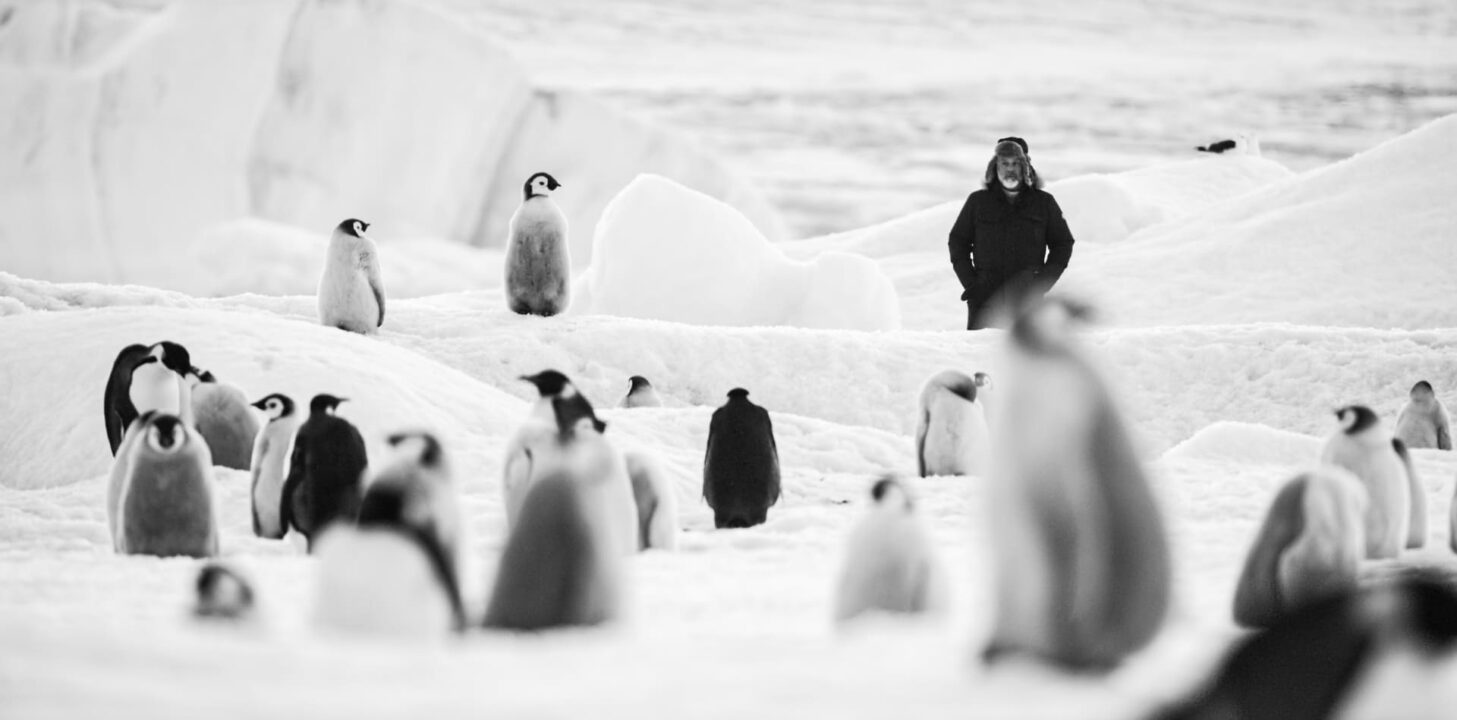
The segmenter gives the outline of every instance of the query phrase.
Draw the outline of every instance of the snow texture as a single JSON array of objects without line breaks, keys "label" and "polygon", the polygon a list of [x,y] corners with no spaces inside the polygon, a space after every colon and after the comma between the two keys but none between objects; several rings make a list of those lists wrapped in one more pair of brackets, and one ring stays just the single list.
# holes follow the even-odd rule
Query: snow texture
[{"label": "snow texture", "polygon": [[[591,118],[600,105],[534,90],[505,55],[425,11],[392,3],[157,3],[28,4],[0,16],[0,340],[0,717],[194,716],[223,717],[942,717],[1133,718],[1189,689],[1239,636],[1230,616],[1235,580],[1269,501],[1286,480],[1315,463],[1338,406],[1366,403],[1390,423],[1416,380],[1429,380],[1449,408],[1457,403],[1457,307],[1450,300],[1457,228],[1457,116],[1446,117],[1341,162],[1297,174],[1254,155],[1164,159],[1137,170],[1051,184],[1079,236],[1071,267],[1056,291],[1092,300],[1104,318],[1084,337],[1146,461],[1172,537],[1175,607],[1159,639],[1106,678],[1072,676],[1031,664],[984,669],[972,661],[992,618],[986,490],[978,477],[913,477],[916,397],[927,377],[947,367],[999,376],[1003,331],[966,332],[944,243],[960,199],[873,228],[779,244],[744,205],[709,196],[734,189],[677,175],[578,183],[606,206],[600,226],[574,219],[575,241],[595,245],[574,311],[554,319],[513,315],[501,298],[499,251],[463,247],[495,208],[515,209],[521,180],[487,178],[510,138],[549,137],[506,126],[483,95],[555,104],[575,142],[614,143]],[[258,617],[243,626],[201,625],[188,616],[199,561],[114,555],[106,532],[107,451],[100,398],[113,357],[128,342],[183,342],[195,363],[253,398],[337,393],[377,461],[390,431],[431,429],[450,453],[464,521],[460,580],[468,614],[480,618],[506,534],[500,487],[502,453],[536,394],[519,376],[552,367],[566,373],[598,409],[612,443],[659,458],[679,505],[679,551],[642,553],[627,561],[625,617],[606,628],[525,635],[481,631],[423,646],[337,637],[312,624],[320,564],[296,543],[252,536],[247,472],[216,467],[222,558],[254,579]],[[873,480],[890,471],[904,477],[946,570],[947,613],[916,618],[867,617],[837,629],[831,619],[837,571]],[[709,416],[740,385],[773,415],[785,493],[762,527],[717,532],[699,491]],[[349,214],[384,223],[392,213],[401,236],[380,242],[386,287],[398,292],[379,335],[365,337],[317,325],[312,293],[328,227]],[[1439,717],[1457,704],[1457,658],[1398,658],[1374,670],[1348,717]],[[1430,513],[1428,543],[1402,560],[1453,566],[1447,518],[1457,484],[1457,453],[1414,450]],[[433,69],[472,78],[490,91],[453,98],[444,84],[403,79]],[[617,409],[632,374],[650,378],[664,407]],[[439,148],[407,133],[416,112],[439,114]],[[371,144],[419,157],[420,167],[372,165]],[[413,103],[365,118],[385,103],[365,79]],[[684,158],[644,130],[644,157]],[[347,154],[353,176],[328,173],[328,153]],[[398,196],[357,179],[382,174]],[[345,38],[368,38],[370,58]],[[564,207],[575,182],[562,172]]]},{"label": "snow texture", "polygon": [[830,250],[805,263],[788,259],[736,209],[711,197],[655,175],[640,175],[617,195],[604,212],[593,239],[593,264],[584,274],[573,311],[706,325],[748,326],[787,325],[808,328],[838,328],[864,330],[898,330],[899,308],[894,287],[876,264],[862,256]]},{"label": "snow texture", "polygon": [[575,90],[536,88],[515,57],[431,7],[399,2],[284,0],[220,4],[168,1],[128,4],[83,0],[73,3],[29,3],[8,7],[0,33],[0,178],[0,267],[32,278],[142,283],[206,295],[227,294],[235,285],[212,286],[210,243],[199,239],[213,225],[254,217],[324,235],[346,216],[371,221],[383,239],[430,237],[500,248],[527,175],[547,169],[565,183],[562,206],[579,234],[573,256],[585,267],[596,217],[622,184],[641,169],[661,172],[735,204],[767,235],[780,240],[786,231],[765,198],[720,161],[679,133],[626,117]]}]

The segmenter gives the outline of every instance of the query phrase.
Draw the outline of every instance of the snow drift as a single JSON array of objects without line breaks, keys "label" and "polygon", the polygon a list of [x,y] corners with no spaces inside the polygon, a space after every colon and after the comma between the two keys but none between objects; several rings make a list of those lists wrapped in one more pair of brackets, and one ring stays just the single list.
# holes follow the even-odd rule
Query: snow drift
[{"label": "snow drift", "polygon": [[[1344,161],[1294,176],[1257,156],[1213,156],[1110,175],[1070,179],[1048,186],[1068,216],[1076,241],[1072,261],[1055,291],[1095,302],[1105,323],[1128,327],[1270,322],[1410,329],[1457,326],[1450,268],[1457,267],[1457,243],[1444,241],[1457,225],[1457,174],[1443,170],[1457,164],[1457,116],[1447,116]],[[830,250],[856,252],[876,259],[896,286],[904,328],[943,330],[964,327],[965,308],[947,255],[946,238],[962,203],[957,200],[870,228],[781,245],[788,256],[806,261]],[[1390,302],[1371,301],[1395,293]]]},{"label": "snow drift", "polygon": [[799,327],[886,330],[899,328],[899,307],[894,287],[873,262],[862,256],[829,250],[808,263],[789,260],[759,232],[747,218],[728,205],[657,175],[641,175],[619,193],[604,212],[594,237],[593,263],[583,275],[572,312],[604,314],[698,324],[740,326],[790,325]]},{"label": "snow drift", "polygon": [[1457,222],[1457,174],[1446,170],[1457,164],[1457,116],[1448,116],[1341,162],[1300,174],[1161,226],[1149,228],[1118,245],[1077,256],[1061,287],[1097,301],[1117,324],[1145,326],[1215,322],[1281,321],[1305,324],[1408,329],[1457,326],[1452,268],[1457,267],[1457,242],[1450,241]]},{"label": "snow drift", "polygon": [[499,246],[529,172],[548,168],[571,190],[560,199],[575,231],[576,261],[585,266],[596,216],[625,179],[644,169],[662,172],[738,205],[769,237],[782,238],[783,225],[763,197],[716,159],[679,134],[630,120],[575,92],[534,89],[513,58],[439,13],[416,4],[295,0],[215,4],[179,2],[122,5],[87,0],[67,4],[34,3],[10,8],[0,31],[0,221],[0,265],[25,277],[142,283],[214,295],[209,274],[196,272],[193,244],[209,225],[255,217],[323,234],[345,217],[362,217],[377,225],[380,237],[435,237],[481,245]]}]

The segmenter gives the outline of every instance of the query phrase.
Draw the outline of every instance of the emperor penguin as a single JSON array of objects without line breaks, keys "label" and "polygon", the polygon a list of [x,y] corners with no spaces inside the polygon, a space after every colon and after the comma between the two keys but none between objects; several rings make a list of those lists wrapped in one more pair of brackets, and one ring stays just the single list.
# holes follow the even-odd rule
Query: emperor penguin
[{"label": "emperor penguin", "polygon": [[374,242],[363,235],[370,223],[351,218],[343,221],[335,228],[329,242],[325,264],[318,290],[318,313],[321,324],[363,334],[372,334],[381,326],[385,317],[385,293],[382,281],[377,247]]},{"label": "emperor penguin", "polygon": [[104,396],[104,419],[113,455],[117,454],[126,431],[138,416],[148,411],[156,411],[177,415],[190,425],[194,425],[189,376],[193,371],[190,355],[185,347],[172,341],[164,341],[148,346],[133,344],[122,349],[114,361]]},{"label": "emperor penguin", "polygon": [[366,446],[358,430],[347,420],[336,415],[337,406],[347,399],[320,393],[311,400],[309,416],[297,430],[280,504],[283,527],[295,529],[305,536],[311,552],[317,535],[332,523],[354,524],[359,513],[364,473],[368,466]]},{"label": "emperor penguin", "polygon": [[1369,500],[1365,521],[1366,557],[1375,559],[1396,557],[1408,539],[1410,520],[1411,483],[1401,458],[1393,444],[1393,439],[1374,412],[1365,406],[1353,405],[1336,410],[1339,428],[1327,441],[1322,451],[1321,462],[1345,468],[1361,481]]},{"label": "emperor penguin", "polygon": [[[594,489],[589,498],[605,507],[615,547],[625,554],[638,551],[638,519],[632,484],[623,455],[603,436],[607,424],[598,419],[590,402],[563,373],[549,369],[520,378],[536,386],[539,397],[526,421],[508,445],[503,480],[508,527],[513,527],[532,484],[563,465],[586,462],[600,464],[607,479]],[[573,426],[579,422],[585,426],[568,434],[561,430],[562,424]]]},{"label": "emperor penguin", "polygon": [[879,479],[871,487],[869,508],[852,529],[838,580],[834,616],[836,623],[843,623],[869,611],[909,614],[918,614],[940,610],[942,602],[943,583],[939,559],[935,555],[931,538],[916,509],[914,501],[904,485],[888,475]]},{"label": "emperor penguin", "polygon": [[571,267],[567,220],[550,194],[562,185],[548,173],[539,172],[529,176],[524,186],[524,200],[510,220],[505,259],[505,293],[508,306],[514,313],[547,316],[556,315],[566,310],[570,302],[570,277]]},{"label": "emperor penguin", "polygon": [[108,491],[108,516],[115,552],[122,554],[205,557],[215,556],[219,549],[219,519],[210,452],[198,433],[175,415],[149,410],[134,421],[128,431],[111,470]]},{"label": "emperor penguin", "polygon": [[243,575],[229,566],[211,561],[200,570],[195,584],[197,598],[193,614],[200,618],[228,620],[244,620],[252,613],[254,605],[254,595],[252,587]]},{"label": "emperor penguin", "polygon": [[243,392],[235,386],[217,382],[210,372],[200,371],[190,377],[197,378],[191,385],[191,403],[197,429],[208,444],[216,465],[241,470],[251,470],[252,452],[260,429],[260,425]]},{"label": "emperor penguin", "polygon": [[956,370],[944,370],[932,376],[925,384],[920,393],[916,437],[918,470],[921,477],[936,475],[968,475],[985,476],[990,467],[991,439],[984,407],[978,400],[978,385],[974,378]]},{"label": "emperor penguin", "polygon": [[1008,335],[1005,379],[1000,382],[998,444],[989,478],[988,508],[995,580],[995,612],[992,632],[982,656],[988,662],[1021,653],[1068,669],[1097,672],[1109,670],[1152,639],[1165,619],[1170,593],[1170,553],[1162,514],[1109,389],[1074,337],[1073,326],[1088,315],[1087,308],[1055,297],[1030,304],[1015,320]]},{"label": "emperor penguin", "polygon": [[252,406],[264,412],[267,418],[267,425],[257,434],[250,462],[252,479],[251,490],[253,532],[259,537],[282,540],[288,528],[283,524],[281,510],[283,487],[288,474],[288,464],[295,436],[301,421],[292,399],[286,395],[273,393],[255,402]]},{"label": "emperor penguin", "polygon": [[620,406],[624,408],[649,407],[661,407],[663,403],[661,398],[657,391],[645,377],[638,375],[629,377],[630,387]]},{"label": "emperor penguin", "polygon": [[554,456],[555,443],[557,435],[556,422],[552,407],[552,400],[563,393],[575,403],[579,414],[594,413],[589,403],[564,374],[554,370],[546,370],[534,375],[523,375],[518,379],[532,383],[537,390],[538,396],[526,419],[508,443],[503,470],[503,499],[508,529],[512,527],[532,481],[542,470],[538,462],[546,458],[537,455]]},{"label": "emperor penguin", "polygon": [[778,455],[769,412],[748,399],[749,390],[734,388],[727,393],[728,400],[712,414],[705,455],[702,495],[713,510],[716,528],[747,528],[766,522],[768,508],[778,501],[782,489]]},{"label": "emperor penguin", "polygon": [[389,439],[400,455],[371,481],[363,496],[356,526],[338,524],[325,531],[318,543],[319,570],[314,615],[318,627],[337,632],[426,639],[464,630],[466,623],[459,587],[455,544],[458,525],[453,487],[449,483],[439,443],[429,433],[401,433]]},{"label": "emperor penguin", "polygon": [[139,414],[131,401],[130,390],[134,370],[147,360],[149,350],[146,345],[132,344],[122,349],[114,360],[104,394],[104,420],[111,452],[116,455],[126,431],[130,424]]},{"label": "emperor penguin", "polygon": [[1451,450],[1452,446],[1449,416],[1442,403],[1438,400],[1430,383],[1424,380],[1415,384],[1411,390],[1408,403],[1401,409],[1396,422],[1395,437],[1403,441],[1408,448]]},{"label": "emperor penguin", "polygon": [[1289,480],[1276,494],[1258,534],[1247,555],[1234,597],[1234,619],[1244,627],[1267,627],[1302,606],[1330,595],[1352,591],[1358,584],[1360,564],[1365,555],[1364,522],[1367,501],[1365,491],[1356,478],[1342,468],[1330,466],[1302,473]]},{"label": "emperor penguin", "polygon": [[609,454],[600,452],[601,446],[582,442],[601,435],[601,421],[581,413],[570,397],[556,396],[551,400],[556,420],[556,439],[568,460],[555,463],[530,485],[501,557],[484,620],[486,628],[529,631],[571,626],[589,626],[610,622],[618,615],[622,594],[622,555],[611,507],[602,499],[612,494],[619,469]]},{"label": "emperor penguin", "polygon": [[639,450],[623,453],[636,504],[640,549],[658,549],[672,551],[677,549],[679,532],[677,496],[670,479],[656,457],[647,452]]},{"label": "emperor penguin", "polygon": [[366,491],[366,500],[375,489],[398,485],[410,497],[411,507],[418,507],[417,515],[413,518],[420,531],[434,536],[453,571],[457,566],[461,541],[462,524],[459,495],[444,449],[433,433],[420,430],[395,432],[386,438],[395,456],[375,474]]},{"label": "emperor penguin", "polygon": [[[1335,717],[1447,717],[1431,700],[1436,697],[1434,683],[1442,683],[1448,675],[1435,670],[1449,664],[1457,639],[1457,596],[1450,587],[1429,577],[1415,576],[1367,587],[1351,588],[1300,607],[1265,629],[1245,636],[1223,660],[1211,678],[1179,702],[1152,713],[1152,720],[1324,720]],[[1406,711],[1394,706],[1393,699],[1406,704]]]}]

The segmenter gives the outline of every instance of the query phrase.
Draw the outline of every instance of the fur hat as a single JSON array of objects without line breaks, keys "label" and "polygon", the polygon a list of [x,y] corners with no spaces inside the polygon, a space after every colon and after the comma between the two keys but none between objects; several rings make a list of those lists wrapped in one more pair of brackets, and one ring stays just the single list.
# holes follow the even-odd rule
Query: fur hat
[{"label": "fur hat", "polygon": [[1019,155],[1025,158],[1031,154],[1027,143],[1023,138],[1012,136],[999,139],[995,147],[995,154],[1000,156],[1005,155]]},{"label": "fur hat", "polygon": [[1027,180],[1027,186],[1039,189],[1043,187],[1042,181],[1035,168],[1030,161],[1027,142],[1019,137],[1012,136],[999,139],[995,147],[994,154],[987,166],[983,184],[987,188],[997,187],[997,161],[999,157],[1013,157],[1021,160],[1025,166],[1028,175]]}]

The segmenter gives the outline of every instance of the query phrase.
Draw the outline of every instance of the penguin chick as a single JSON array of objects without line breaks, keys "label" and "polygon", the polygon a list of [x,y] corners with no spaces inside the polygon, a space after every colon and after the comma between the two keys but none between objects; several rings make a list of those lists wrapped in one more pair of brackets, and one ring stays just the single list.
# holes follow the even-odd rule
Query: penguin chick
[{"label": "penguin chick", "polygon": [[916,614],[939,608],[942,584],[939,565],[928,534],[905,487],[894,478],[884,477],[872,484],[870,507],[851,532],[839,577],[834,614],[836,623],[842,623],[869,611]]},{"label": "penguin chick", "polygon": [[1407,540],[1410,521],[1411,483],[1401,459],[1392,443],[1392,437],[1375,413],[1365,406],[1351,404],[1336,411],[1338,429],[1328,439],[1322,451],[1321,461],[1349,470],[1363,485],[1369,502],[1365,519],[1366,552],[1368,558],[1392,558],[1397,556]]},{"label": "penguin chick", "polygon": [[374,333],[382,324],[385,317],[385,294],[381,276],[378,250],[374,242],[363,235],[370,223],[351,218],[343,221],[333,231],[329,242],[325,264],[318,290],[317,304],[320,323],[327,326],[364,334]]},{"label": "penguin chick", "polygon": [[565,311],[570,303],[570,282],[571,262],[566,218],[551,197],[551,192],[563,186],[548,173],[538,172],[529,177],[524,186],[524,200],[510,220],[505,259],[505,295],[509,309],[518,314],[553,316]]},{"label": "penguin chick", "polygon": [[247,580],[237,571],[225,565],[216,562],[207,564],[200,570],[195,584],[197,597],[194,613],[199,618],[230,620],[242,620],[251,615],[254,605],[254,592]]},{"label": "penguin chick", "polygon": [[663,403],[660,395],[647,378],[639,375],[629,377],[630,387],[620,406],[624,408],[647,407],[661,407]]}]

